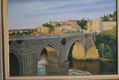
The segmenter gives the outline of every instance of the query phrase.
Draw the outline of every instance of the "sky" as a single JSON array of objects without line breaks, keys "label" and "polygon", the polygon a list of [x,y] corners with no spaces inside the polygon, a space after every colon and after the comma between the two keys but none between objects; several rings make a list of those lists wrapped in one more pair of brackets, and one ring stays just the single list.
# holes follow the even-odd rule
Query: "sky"
[{"label": "sky", "polygon": [[104,15],[113,13],[116,9],[116,0],[8,0],[8,13],[9,25],[9,29],[31,29],[42,26],[43,23],[46,23],[52,21],[58,21],[75,20],[79,20],[83,18],[90,18],[90,19],[99,17],[104,16]]}]

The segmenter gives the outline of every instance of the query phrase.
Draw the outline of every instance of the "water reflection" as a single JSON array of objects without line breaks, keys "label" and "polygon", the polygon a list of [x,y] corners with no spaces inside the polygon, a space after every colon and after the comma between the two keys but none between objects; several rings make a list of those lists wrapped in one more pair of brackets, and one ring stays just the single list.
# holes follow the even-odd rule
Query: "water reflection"
[{"label": "water reflection", "polygon": [[[78,75],[83,74],[116,74],[116,62],[109,62],[95,61],[86,61],[82,60],[84,61],[72,59],[72,63],[69,64],[73,64],[69,67],[69,73],[66,73],[70,75],[73,74],[80,74]],[[47,61],[43,59],[39,61],[38,66],[38,75],[58,75],[58,74],[62,75],[64,74],[59,72],[61,71],[58,69],[60,69],[58,64],[52,64],[47,63],[48,62]],[[48,64],[46,66],[46,63]]]},{"label": "water reflection", "polygon": [[47,62],[46,61],[45,59],[41,59],[38,63],[38,75],[46,75],[46,67],[45,67]]},{"label": "water reflection", "polygon": [[[82,60],[84,61],[72,59],[72,63],[69,64],[72,64],[72,67],[77,69],[80,70],[87,71],[91,73],[92,74],[116,74],[116,62],[109,62],[95,61],[97,60],[93,61],[94,60],[88,61],[86,61]],[[70,68],[71,68],[71,67],[70,66]]]},{"label": "water reflection", "polygon": [[[63,66],[59,66],[57,59],[57,55],[55,54],[51,54],[54,52],[50,51],[49,50],[49,55],[48,53],[45,48],[42,52],[42,53],[40,57],[40,59],[38,63],[38,75],[62,75],[66,74],[64,75],[80,74],[78,75],[83,74],[115,74],[117,73],[116,70],[117,72],[116,67],[116,62],[112,61],[114,62],[105,62],[94,60],[79,60],[73,59],[71,50],[70,53],[68,57],[69,64],[65,65],[65,63]],[[62,74],[62,69],[65,72],[63,73]],[[67,65],[69,65],[69,69],[68,67]]]},{"label": "water reflection", "polygon": [[114,61],[116,62],[100,62],[100,74],[116,74],[117,72],[117,64],[116,63],[118,62]]},{"label": "water reflection", "polygon": [[96,74],[100,72],[100,66],[99,68],[100,62],[98,61],[82,61],[73,59],[72,63],[73,61],[73,67],[74,67],[79,70],[89,71],[91,74]]}]

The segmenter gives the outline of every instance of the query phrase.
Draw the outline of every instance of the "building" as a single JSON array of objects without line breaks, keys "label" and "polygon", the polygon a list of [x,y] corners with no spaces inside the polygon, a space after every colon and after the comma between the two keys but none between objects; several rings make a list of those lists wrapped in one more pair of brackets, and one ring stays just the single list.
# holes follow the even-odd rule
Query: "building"
[{"label": "building", "polygon": [[114,21],[103,22],[102,23],[101,18],[95,18],[91,20],[88,20],[88,23],[87,32],[98,32],[114,29],[112,28],[116,27],[116,22]]},{"label": "building", "polygon": [[100,18],[95,18],[91,20],[88,20],[88,24],[87,29],[88,32],[99,32],[103,30],[103,24]]},{"label": "building", "polygon": [[37,33],[44,34],[49,34],[49,28],[45,27],[37,27],[36,30],[37,28]]},{"label": "building", "polygon": [[79,30],[81,30],[81,27],[77,24],[78,23],[76,22],[80,20],[67,20],[68,21],[61,22],[51,21],[50,24],[54,26],[54,25],[59,24],[61,25],[61,28],[67,30],[65,29],[70,30],[76,30],[74,31]]},{"label": "building", "polygon": [[54,26],[59,22],[54,21],[51,21],[50,24]]}]

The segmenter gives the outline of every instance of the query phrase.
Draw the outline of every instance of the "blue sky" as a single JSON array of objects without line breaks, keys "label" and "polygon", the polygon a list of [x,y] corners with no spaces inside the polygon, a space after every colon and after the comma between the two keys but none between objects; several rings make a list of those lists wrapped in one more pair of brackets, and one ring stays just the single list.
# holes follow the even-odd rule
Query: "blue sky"
[{"label": "blue sky", "polygon": [[8,0],[8,8],[9,24],[9,28],[12,29],[21,29],[34,28],[40,26],[44,23],[52,21],[61,21],[70,20],[68,19],[77,20],[84,18],[82,17],[89,18],[93,18],[103,16],[105,14],[113,13],[116,9],[116,0]]}]

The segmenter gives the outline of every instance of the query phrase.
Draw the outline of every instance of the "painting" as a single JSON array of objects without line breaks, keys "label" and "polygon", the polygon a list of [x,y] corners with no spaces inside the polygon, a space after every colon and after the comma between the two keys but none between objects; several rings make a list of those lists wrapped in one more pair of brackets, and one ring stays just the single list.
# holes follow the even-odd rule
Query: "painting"
[{"label": "painting", "polygon": [[117,60],[118,53],[117,42],[118,33],[117,28],[117,1],[115,0],[8,0],[8,33],[9,47],[7,61],[8,59],[8,74],[10,77],[21,76],[36,76],[41,77],[46,76],[81,76],[112,75],[117,75],[118,71],[116,70],[118,69]]}]

